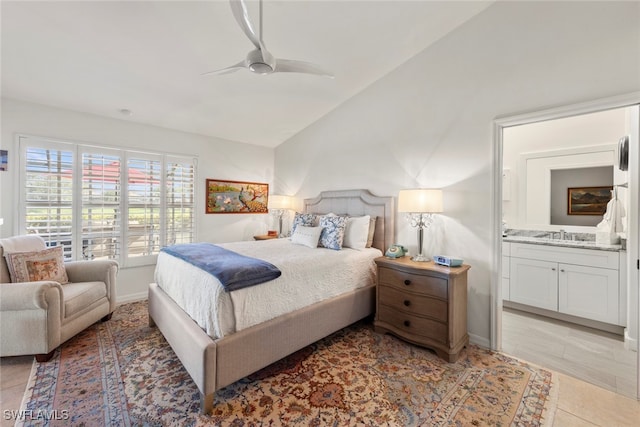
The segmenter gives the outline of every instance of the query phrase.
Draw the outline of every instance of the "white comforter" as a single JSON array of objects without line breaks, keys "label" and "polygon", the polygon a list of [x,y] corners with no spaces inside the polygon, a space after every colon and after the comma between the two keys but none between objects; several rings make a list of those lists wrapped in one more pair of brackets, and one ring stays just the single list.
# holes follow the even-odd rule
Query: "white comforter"
[{"label": "white comforter", "polygon": [[219,338],[334,296],[375,283],[376,266],[373,260],[383,254],[375,248],[359,250],[345,248],[339,251],[322,248],[313,248],[292,244],[289,239],[274,239],[265,241],[248,241],[220,244],[224,247],[235,252],[267,261],[277,266],[283,274],[277,279],[254,286],[227,293],[215,277],[188,263],[163,252],[159,253],[155,274],[155,281],[173,300],[213,338]]}]

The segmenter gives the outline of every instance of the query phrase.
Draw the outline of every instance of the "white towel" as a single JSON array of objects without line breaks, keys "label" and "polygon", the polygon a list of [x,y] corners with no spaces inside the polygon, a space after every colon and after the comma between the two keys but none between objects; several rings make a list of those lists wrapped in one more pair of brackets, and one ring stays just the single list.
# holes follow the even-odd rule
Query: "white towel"
[{"label": "white towel", "polygon": [[604,219],[608,222],[610,226],[611,232],[615,233],[619,233],[624,232],[622,218],[626,215],[622,202],[616,198],[609,201],[607,205],[606,211],[604,215]]},{"label": "white towel", "polygon": [[40,251],[46,249],[46,245],[44,239],[37,235],[22,235],[3,239],[0,239],[0,244],[3,248],[5,253],[30,252]]}]

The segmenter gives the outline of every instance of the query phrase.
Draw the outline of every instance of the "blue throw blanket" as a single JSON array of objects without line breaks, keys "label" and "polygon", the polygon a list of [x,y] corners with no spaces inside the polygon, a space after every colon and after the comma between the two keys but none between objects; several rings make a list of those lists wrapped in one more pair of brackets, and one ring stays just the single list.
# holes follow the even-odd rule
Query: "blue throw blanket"
[{"label": "blue throw blanket", "polygon": [[262,260],[242,255],[210,243],[193,243],[189,244],[179,244],[163,248],[162,251],[181,259],[213,275],[219,280],[227,292],[255,285],[275,279],[281,275],[281,271],[274,265]]}]

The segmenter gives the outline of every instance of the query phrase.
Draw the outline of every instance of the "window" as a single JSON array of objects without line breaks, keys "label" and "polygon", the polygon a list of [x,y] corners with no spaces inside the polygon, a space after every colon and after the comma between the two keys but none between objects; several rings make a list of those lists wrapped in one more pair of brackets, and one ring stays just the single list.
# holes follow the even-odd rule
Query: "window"
[{"label": "window", "polygon": [[194,197],[195,170],[194,163],[178,158],[174,157],[172,158],[167,158],[165,171],[166,183],[165,205],[166,219],[165,217],[167,245],[193,242],[195,238],[194,232],[195,228],[195,220]]},{"label": "window", "polygon": [[23,177],[21,188],[24,188],[22,210],[23,228],[26,232],[42,235],[50,246],[65,244],[65,257],[75,259],[72,249],[71,242],[73,226],[73,191],[72,168],[75,161],[75,154],[71,147],[61,146],[57,149],[48,144],[44,144],[40,147],[25,147],[26,167],[20,171]]},{"label": "window", "polygon": [[161,199],[162,160],[160,156],[142,156],[138,154],[127,159],[127,211],[126,248],[128,257],[143,257],[157,253],[163,243],[160,238],[162,234],[160,217],[163,210]]},{"label": "window", "polygon": [[20,179],[21,187],[19,207],[21,232],[41,235],[49,246],[63,245],[66,260],[115,258],[125,266],[143,265],[155,262],[155,256],[163,246],[195,241],[195,187],[196,159],[159,153],[146,153],[54,141],[41,138],[19,136],[21,156]]},{"label": "window", "polygon": [[82,153],[81,188],[81,211],[82,259],[109,258],[119,259],[121,254],[120,236],[122,231],[121,222],[122,215],[121,210],[122,195],[121,186],[121,159],[119,153],[115,152],[109,154],[105,151],[96,150]]}]

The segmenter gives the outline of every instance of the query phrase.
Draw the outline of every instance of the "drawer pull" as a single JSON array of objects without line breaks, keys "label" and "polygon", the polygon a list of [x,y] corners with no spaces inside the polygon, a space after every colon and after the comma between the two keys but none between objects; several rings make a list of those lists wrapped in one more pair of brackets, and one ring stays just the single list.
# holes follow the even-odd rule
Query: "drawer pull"
[{"label": "drawer pull", "polygon": [[411,284],[411,280],[407,279],[405,279],[404,282],[405,285],[409,286]]},{"label": "drawer pull", "polygon": [[409,320],[405,320],[403,323],[405,327],[410,327],[410,322]]},{"label": "drawer pull", "polygon": [[409,300],[404,300],[403,304],[407,307],[409,307],[411,303]]}]

